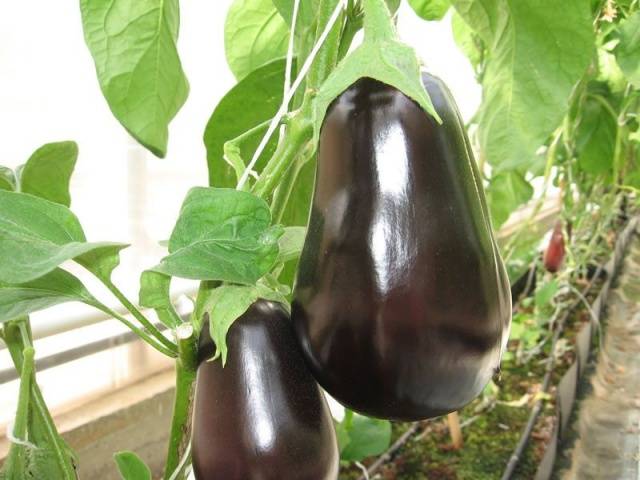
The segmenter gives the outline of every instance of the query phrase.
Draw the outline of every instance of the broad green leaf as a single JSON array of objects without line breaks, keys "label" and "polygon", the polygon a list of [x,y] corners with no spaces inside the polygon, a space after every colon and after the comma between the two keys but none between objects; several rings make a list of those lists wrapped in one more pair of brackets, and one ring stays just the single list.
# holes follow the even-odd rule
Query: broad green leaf
[{"label": "broad green leaf", "polygon": [[14,284],[28,282],[48,273],[65,261],[78,257],[93,250],[114,245],[108,242],[87,243],[78,219],[70,210],[62,205],[27,194],[0,190],[0,282],[10,283]]},{"label": "broad green leaf", "polygon": [[579,166],[584,171],[593,175],[603,174],[612,171],[617,128],[617,122],[610,111],[602,103],[610,100],[599,93],[595,93],[599,99],[589,96],[583,103],[579,123],[576,129],[575,138]]},{"label": "broad green leaf", "polygon": [[170,289],[171,277],[157,272],[153,270],[146,270],[141,275],[140,281],[139,304],[145,308],[165,308],[171,306],[170,297]]},{"label": "broad green leaf", "polygon": [[0,323],[11,320],[66,302],[80,302],[95,306],[97,301],[87,290],[77,277],[64,270],[57,268],[49,273],[30,282],[19,284],[6,284],[0,283]]},{"label": "broad green leaf", "polygon": [[176,47],[179,25],[179,9],[178,0],[80,0],[85,40],[93,57],[101,89],[115,117],[133,137],[157,156],[165,157],[168,141],[168,125],[184,103],[188,95],[189,86],[180,61]]},{"label": "broad green leaf", "polygon": [[176,328],[179,324],[179,317],[171,301],[170,291],[171,277],[153,270],[146,270],[141,275],[140,281],[139,304],[145,308],[151,308],[155,310],[160,320],[169,328]]},{"label": "broad green leaf", "polygon": [[233,322],[245,312],[257,300],[261,298],[281,303],[288,307],[286,300],[283,295],[270,289],[264,285],[246,286],[223,285],[209,292],[202,308],[201,315],[208,314],[211,336],[216,346],[215,358],[221,357],[224,366],[226,362],[227,354],[226,336]]},{"label": "broad green leaf", "polygon": [[547,282],[540,286],[536,290],[535,297],[535,301],[536,307],[540,309],[546,307],[551,301],[555,295],[558,290],[558,280],[554,279],[548,282]]},{"label": "broad green leaf", "polygon": [[76,262],[84,266],[93,273],[100,279],[109,283],[113,271],[120,263],[120,251],[128,247],[128,244],[118,243],[110,243],[94,249],[80,256],[75,258]]},{"label": "broad green leaf", "polygon": [[279,253],[278,262],[286,262],[298,258],[302,250],[306,235],[306,227],[293,226],[295,227],[285,227],[284,233],[279,240]]},{"label": "broad green leaf", "polygon": [[199,188],[191,189],[184,202],[179,217],[169,242],[169,254],[154,270],[168,275],[199,280],[216,280],[251,285],[270,270],[277,260],[278,252],[278,239],[283,233],[282,227],[270,226],[271,216],[268,205],[262,200],[249,193],[231,189]]},{"label": "broad green leaf", "polygon": [[521,174],[515,171],[501,173],[492,177],[487,193],[487,198],[494,228],[497,228],[505,222],[516,208],[531,199],[533,195],[533,188],[525,179]]},{"label": "broad green leaf", "polygon": [[226,20],[224,33],[226,58],[231,70],[239,80],[258,68],[276,59],[283,57],[287,52],[289,29],[278,12],[271,0],[234,0],[229,9]]},{"label": "broad green leaf", "polygon": [[6,167],[0,166],[0,190],[14,191],[16,186],[16,181],[15,176],[12,170]]},{"label": "broad green leaf", "polygon": [[20,191],[31,194],[68,207],[71,201],[69,190],[69,182],[75,166],[78,154],[78,148],[76,143],[72,141],[45,144],[34,152],[25,164],[20,177]]},{"label": "broad green leaf", "polygon": [[640,11],[638,11],[620,23],[619,32],[620,41],[614,51],[619,65],[627,78],[636,88],[640,88]]},{"label": "broad green leaf", "polygon": [[451,5],[450,0],[409,0],[409,3],[417,15],[426,20],[440,20],[444,17]]},{"label": "broad green leaf", "polygon": [[465,21],[460,14],[458,14],[454,9],[451,19],[451,24],[453,36],[457,46],[465,55],[469,60],[471,64],[476,69],[482,60],[482,52],[481,39]]},{"label": "broad green leaf", "polygon": [[588,0],[576,0],[559,14],[557,1],[553,0],[542,0],[534,2],[515,0],[453,0],[452,3],[465,20],[482,38],[490,53],[483,79],[483,101],[479,111],[479,138],[483,153],[496,172],[528,166],[538,149],[561,122],[568,109],[570,95],[575,85],[585,72],[593,57],[595,39]]},{"label": "broad green leaf", "polygon": [[314,128],[315,144],[317,142],[326,112],[333,100],[361,78],[368,77],[393,86],[415,101],[427,112],[439,121],[440,120],[422,83],[419,61],[413,49],[397,40],[389,9],[383,0],[363,0],[365,15],[364,20],[365,40],[354,52],[344,58],[323,84],[314,102]]},{"label": "broad green leaf", "polygon": [[343,443],[340,446],[340,456],[342,461],[360,461],[368,457],[380,454],[389,447],[391,439],[391,425],[390,421],[371,418],[354,413],[346,415],[344,420],[337,427],[338,437],[343,439]]},{"label": "broad green leaf", "polygon": [[[204,135],[209,173],[209,185],[219,187],[236,187],[237,176],[232,166],[224,158],[224,144],[273,117],[277,111],[282,101],[285,70],[285,59],[279,59],[265,65],[250,73],[236,85],[220,100],[207,124]],[[246,139],[241,146],[240,155],[249,161],[265,132],[263,131]],[[278,139],[275,135],[256,165],[256,171],[261,171],[264,162],[273,154]]]},{"label": "broad green leaf", "polygon": [[124,451],[115,454],[114,459],[117,465],[120,474],[123,480],[152,480],[152,475],[150,470],[142,460],[133,452]]}]

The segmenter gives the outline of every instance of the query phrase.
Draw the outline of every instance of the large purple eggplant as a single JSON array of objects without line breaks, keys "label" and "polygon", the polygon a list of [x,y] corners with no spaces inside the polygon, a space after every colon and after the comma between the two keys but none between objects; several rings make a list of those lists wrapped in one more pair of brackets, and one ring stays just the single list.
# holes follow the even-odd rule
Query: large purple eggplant
[{"label": "large purple eggplant", "polygon": [[292,309],[292,319],[306,359],[316,379],[337,400],[356,411],[375,417],[403,420],[425,419],[460,409],[478,395],[498,368],[510,325],[511,307],[508,279],[494,239],[480,177],[455,102],[443,82],[425,73],[422,80],[442,121],[441,125],[399,90],[370,78],[360,79],[333,102],[326,115],[320,137],[316,184],[307,238],[300,261]]}]

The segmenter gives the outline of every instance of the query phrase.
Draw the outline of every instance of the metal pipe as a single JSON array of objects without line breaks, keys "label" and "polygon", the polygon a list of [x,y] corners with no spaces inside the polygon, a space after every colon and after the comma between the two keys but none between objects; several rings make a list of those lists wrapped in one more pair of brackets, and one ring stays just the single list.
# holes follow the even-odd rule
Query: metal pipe
[{"label": "metal pipe", "polygon": [[[50,355],[35,361],[36,369],[39,372],[97,353],[116,347],[131,343],[141,339],[133,332],[127,331],[121,334],[82,345]],[[0,385],[18,379],[19,375],[15,368],[11,367],[0,371]],[[161,331],[166,330],[166,326],[160,323],[154,325]]]}]

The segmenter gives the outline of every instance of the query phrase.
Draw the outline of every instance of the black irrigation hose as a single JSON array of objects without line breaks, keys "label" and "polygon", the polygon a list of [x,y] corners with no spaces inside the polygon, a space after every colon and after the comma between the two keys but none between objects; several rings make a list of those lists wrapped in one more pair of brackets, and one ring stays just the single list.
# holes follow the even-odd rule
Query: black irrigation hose
[{"label": "black irrigation hose", "polygon": [[[603,267],[599,266],[588,285],[583,290],[579,298],[565,310],[564,314],[557,323],[552,340],[549,358],[548,356],[541,392],[546,394],[551,384],[551,377],[553,373],[555,364],[555,347],[564,329],[565,324],[569,316],[582,300],[589,292],[602,271]],[[509,460],[502,476],[500,480],[510,480],[527,445],[538,417],[543,407],[543,398],[538,398],[533,407],[526,425],[515,449]]]}]

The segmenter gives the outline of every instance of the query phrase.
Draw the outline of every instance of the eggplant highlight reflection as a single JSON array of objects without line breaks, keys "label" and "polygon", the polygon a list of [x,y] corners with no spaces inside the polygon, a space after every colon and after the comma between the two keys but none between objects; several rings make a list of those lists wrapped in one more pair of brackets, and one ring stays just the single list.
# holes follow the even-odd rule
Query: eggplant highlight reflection
[{"label": "eggplant highlight reflection", "polygon": [[[203,361],[198,368],[193,421],[192,444],[193,468],[197,480],[204,480],[334,480],[338,477],[339,456],[332,419],[322,392],[304,364],[287,312],[277,303],[259,300],[234,322],[227,335],[228,357],[224,368],[220,361]],[[198,353],[203,360],[213,355],[213,343],[205,324]]]},{"label": "eggplant highlight reflection", "polygon": [[507,341],[511,315],[511,302],[508,279],[493,236],[481,181],[457,107],[447,87],[437,78],[423,73],[423,82],[442,121],[442,126],[399,90],[370,78],[362,78],[331,103],[324,121],[320,137],[316,184],[307,236],[299,266],[292,310],[294,326],[310,369],[323,388],[346,407],[370,416],[399,420],[419,420],[458,410],[478,395],[499,367],[500,358]]}]

